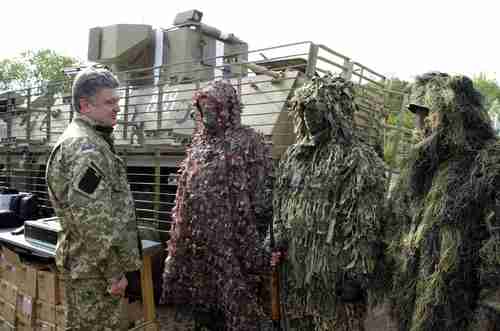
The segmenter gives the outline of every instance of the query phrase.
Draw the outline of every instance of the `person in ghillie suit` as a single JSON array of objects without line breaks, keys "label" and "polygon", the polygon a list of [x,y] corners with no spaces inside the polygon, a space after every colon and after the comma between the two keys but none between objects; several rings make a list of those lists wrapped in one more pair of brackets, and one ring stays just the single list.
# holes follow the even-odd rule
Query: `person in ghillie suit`
[{"label": "person in ghillie suit", "polygon": [[392,192],[389,207],[393,240],[391,247],[396,265],[392,298],[392,313],[401,331],[461,330],[500,330],[500,244],[499,240],[500,212],[500,147],[482,103],[482,97],[474,88],[471,80],[464,76],[451,76],[437,71],[419,76],[411,88],[409,109],[416,114],[416,143],[409,152],[406,166],[402,171],[399,181]]},{"label": "person in ghillie suit", "polygon": [[282,262],[288,278],[285,307],[290,320],[292,329],[307,330],[364,330],[364,321],[372,294],[380,285],[375,281],[384,279],[381,275],[383,221],[381,215],[385,192],[386,176],[383,162],[373,149],[358,139],[355,133],[354,114],[357,110],[353,84],[329,73],[322,77],[316,76],[295,92],[290,108],[298,141],[288,149],[281,160],[275,177],[274,198],[274,231],[277,247],[273,252],[273,265]]},{"label": "person in ghillie suit", "polygon": [[216,321],[211,321],[212,329],[232,331],[248,331],[257,330],[260,320],[264,319],[259,293],[261,278],[269,269],[269,256],[263,245],[266,230],[272,219],[272,184],[270,180],[272,172],[270,151],[262,136],[252,129],[241,125],[241,105],[236,91],[228,82],[216,81],[194,95],[194,118],[196,126],[191,145],[181,166],[175,205],[173,212],[173,223],[168,244],[168,255],[165,268],[162,302],[192,306],[196,315],[223,316],[224,325],[215,326]]}]

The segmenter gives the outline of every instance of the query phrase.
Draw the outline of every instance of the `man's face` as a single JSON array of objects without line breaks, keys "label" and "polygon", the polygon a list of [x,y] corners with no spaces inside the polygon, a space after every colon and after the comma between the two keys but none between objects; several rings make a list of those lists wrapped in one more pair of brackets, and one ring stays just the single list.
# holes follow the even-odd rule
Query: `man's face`
[{"label": "man's face", "polygon": [[81,98],[81,113],[90,118],[96,121],[101,125],[108,127],[112,127],[116,125],[117,119],[117,114],[120,110],[119,105],[119,96],[116,90],[111,88],[102,88],[96,93],[95,98]]},{"label": "man's face", "polygon": [[434,86],[430,86],[427,84],[424,86],[420,86],[413,88],[410,97],[410,103],[408,107],[415,115],[415,126],[420,131],[422,138],[426,138],[435,133],[441,122],[441,114],[440,116],[442,102],[441,97],[442,92]]},{"label": "man's face", "polygon": [[313,137],[327,128],[328,124],[324,115],[323,116],[323,112],[318,110],[314,107],[308,107],[304,112],[304,122],[307,130],[311,137]]},{"label": "man's face", "polygon": [[198,102],[199,111],[197,115],[195,116],[199,116],[202,118],[200,118],[206,130],[211,131],[216,130],[217,128],[217,116],[214,109],[210,109],[208,106],[208,100],[205,98],[201,98]]}]

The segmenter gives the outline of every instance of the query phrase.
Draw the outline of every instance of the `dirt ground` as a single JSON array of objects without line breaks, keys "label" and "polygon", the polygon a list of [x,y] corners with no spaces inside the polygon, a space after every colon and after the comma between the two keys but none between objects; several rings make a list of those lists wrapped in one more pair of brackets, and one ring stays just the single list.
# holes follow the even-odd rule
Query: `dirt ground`
[{"label": "dirt ground", "polygon": [[[160,331],[194,331],[194,322],[181,314],[176,313],[176,311],[174,307],[161,306],[157,308],[158,319],[160,326]],[[370,315],[369,315],[365,324],[366,327],[366,331],[396,331],[395,326],[391,322],[389,318],[386,306],[380,306],[373,310]]]},{"label": "dirt ground", "polygon": [[366,320],[365,325],[366,331],[397,331],[396,327],[389,317],[388,308],[385,304],[372,310]]}]

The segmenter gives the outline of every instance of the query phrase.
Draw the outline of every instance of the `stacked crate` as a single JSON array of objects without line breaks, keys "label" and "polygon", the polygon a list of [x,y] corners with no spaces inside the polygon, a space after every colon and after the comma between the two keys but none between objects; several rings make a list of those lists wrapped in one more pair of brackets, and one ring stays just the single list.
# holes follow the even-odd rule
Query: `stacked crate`
[{"label": "stacked crate", "polygon": [[[18,254],[7,248],[0,246],[0,331],[62,331],[67,329],[67,310],[64,280],[54,269],[53,265],[22,262]],[[124,299],[123,319],[124,327],[130,324],[141,325],[140,330],[156,330],[154,325],[149,325],[143,322],[142,305],[139,301],[129,304],[128,299]]]},{"label": "stacked crate", "polygon": [[61,331],[66,329],[66,322],[67,310],[65,304],[65,293],[62,279],[45,264],[26,263],[21,261],[18,255],[9,249],[4,247],[0,256],[0,331]]},{"label": "stacked crate", "polygon": [[67,310],[65,304],[65,293],[62,279],[54,272],[45,270],[40,270],[37,272],[38,286],[38,296],[36,302],[37,317],[36,322],[37,330],[52,331],[66,330],[66,322]]},{"label": "stacked crate", "polygon": [[17,286],[18,258],[16,254],[7,249],[3,249],[0,256],[0,268],[1,272],[0,287],[0,331],[11,331],[16,330],[17,300],[18,293],[19,291]]}]

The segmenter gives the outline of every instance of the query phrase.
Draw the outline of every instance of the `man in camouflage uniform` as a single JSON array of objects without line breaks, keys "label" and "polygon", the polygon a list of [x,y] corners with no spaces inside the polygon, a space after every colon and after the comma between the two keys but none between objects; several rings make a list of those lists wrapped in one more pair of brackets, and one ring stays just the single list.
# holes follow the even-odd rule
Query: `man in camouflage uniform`
[{"label": "man in camouflage uniform", "polygon": [[50,198],[56,213],[61,222],[62,236],[56,250],[56,261],[59,271],[68,279],[65,283],[67,293],[68,321],[71,330],[92,330],[115,331],[120,329],[121,297],[128,285],[124,273],[139,269],[141,265],[140,252],[133,200],[127,180],[125,163],[114,153],[112,133],[116,120],[119,98],[115,90],[119,84],[116,78],[107,70],[95,69],[86,69],[74,79],[72,101],[76,112],[75,117],[53,148],[47,164],[46,178]]}]

